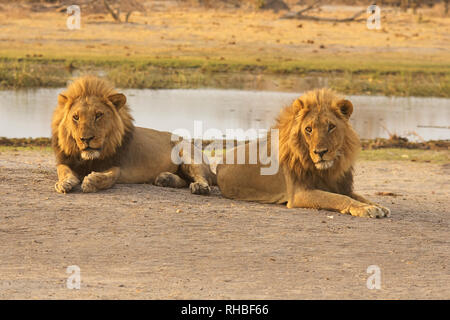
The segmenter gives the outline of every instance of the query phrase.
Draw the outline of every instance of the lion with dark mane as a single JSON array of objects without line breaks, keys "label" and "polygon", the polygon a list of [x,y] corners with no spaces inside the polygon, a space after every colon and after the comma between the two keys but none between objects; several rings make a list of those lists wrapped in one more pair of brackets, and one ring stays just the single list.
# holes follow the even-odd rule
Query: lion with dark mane
[{"label": "lion with dark mane", "polygon": [[334,91],[327,89],[309,91],[280,112],[275,128],[278,132],[279,152],[276,158],[279,162],[279,171],[273,175],[261,175],[262,163],[248,164],[248,152],[251,148],[250,144],[258,142],[251,142],[227,152],[226,157],[235,158],[240,148],[245,148],[246,164],[218,164],[217,169],[217,183],[223,195],[228,198],[269,203],[286,203],[288,208],[300,207],[332,210],[361,217],[380,217],[389,216],[390,210],[368,200],[353,191],[353,168],[360,145],[359,138],[348,121],[354,109],[351,101],[340,98]]},{"label": "lion with dark mane", "polygon": [[[179,143],[191,143],[185,141],[177,142],[169,132],[162,132],[150,129],[135,127],[125,95],[116,92],[112,86],[97,77],[87,76],[74,81],[66,91],[58,96],[58,104],[53,115],[52,126],[52,146],[56,156],[58,179],[55,188],[57,192],[66,193],[81,184],[82,192],[94,192],[112,187],[116,183],[153,183],[159,186],[180,188],[189,186],[193,194],[209,194],[211,185],[215,183],[215,176],[206,163],[195,164],[191,161],[192,153],[179,154],[181,162],[173,162],[172,149]],[[196,152],[202,152],[190,144],[187,149]]]}]

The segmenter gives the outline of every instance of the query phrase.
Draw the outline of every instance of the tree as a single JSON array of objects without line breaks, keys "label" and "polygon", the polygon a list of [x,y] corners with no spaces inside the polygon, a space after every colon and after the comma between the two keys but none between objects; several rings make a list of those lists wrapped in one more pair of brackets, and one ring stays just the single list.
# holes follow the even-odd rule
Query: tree
[{"label": "tree", "polygon": [[144,7],[137,1],[133,0],[119,1],[114,1],[115,3],[115,8],[114,8],[111,0],[103,0],[103,4],[105,8],[110,14],[116,22],[122,22],[120,15],[122,10],[126,12],[125,18],[125,22],[129,22],[129,19],[133,11],[143,11]]}]

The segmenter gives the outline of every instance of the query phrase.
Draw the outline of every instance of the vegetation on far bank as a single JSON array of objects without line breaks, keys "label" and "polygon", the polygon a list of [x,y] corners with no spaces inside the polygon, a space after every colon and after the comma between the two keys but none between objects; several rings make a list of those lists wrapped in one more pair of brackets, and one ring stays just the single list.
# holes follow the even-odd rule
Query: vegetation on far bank
[{"label": "vegetation on far bank", "polygon": [[68,81],[82,74],[98,74],[105,77],[121,88],[197,88],[206,87],[238,89],[263,89],[285,91],[303,91],[319,86],[327,86],[345,94],[358,94],[398,96],[425,96],[450,97],[450,65],[435,63],[380,61],[361,61],[350,59],[338,59],[331,57],[309,57],[302,60],[290,61],[262,60],[258,61],[234,60],[218,60],[199,58],[109,58],[103,57],[61,58],[29,57],[25,56],[20,58],[0,57],[0,89],[48,87],[65,87]]}]

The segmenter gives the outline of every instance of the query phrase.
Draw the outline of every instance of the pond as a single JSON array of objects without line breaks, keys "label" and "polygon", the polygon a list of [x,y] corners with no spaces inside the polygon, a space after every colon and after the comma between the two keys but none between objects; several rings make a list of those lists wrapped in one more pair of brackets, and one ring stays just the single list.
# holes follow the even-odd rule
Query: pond
[{"label": "pond", "polygon": [[[193,133],[194,121],[202,121],[203,131],[214,127],[225,133],[225,129],[265,129],[271,126],[281,107],[289,104],[300,94],[279,92],[199,89],[153,90],[148,89],[128,89],[123,91],[126,95],[137,125],[167,131],[184,128]],[[389,136],[394,133],[416,141],[443,139],[450,139],[450,99],[438,98],[364,96],[348,96],[355,108],[351,121],[361,138],[366,139]],[[57,96],[63,89],[31,89],[33,90],[0,91],[0,136],[9,137],[50,137],[50,123]]]}]

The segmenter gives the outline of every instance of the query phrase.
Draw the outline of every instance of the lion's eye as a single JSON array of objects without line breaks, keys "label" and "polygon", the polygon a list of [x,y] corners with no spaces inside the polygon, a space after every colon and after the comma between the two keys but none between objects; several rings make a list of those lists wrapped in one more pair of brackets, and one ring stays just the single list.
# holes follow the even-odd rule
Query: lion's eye
[{"label": "lion's eye", "polygon": [[96,114],[95,120],[96,118],[96,120],[100,119],[103,115],[103,113],[99,112],[97,113]]},{"label": "lion's eye", "polygon": [[79,116],[77,115],[73,115],[73,119],[74,121],[78,121],[79,120]]},{"label": "lion's eye", "polygon": [[307,133],[311,133],[312,132],[312,128],[310,127],[306,127],[305,130]]},{"label": "lion's eye", "polygon": [[329,124],[328,129],[329,133],[330,132],[335,128],[337,127],[333,124]]}]

